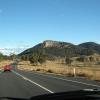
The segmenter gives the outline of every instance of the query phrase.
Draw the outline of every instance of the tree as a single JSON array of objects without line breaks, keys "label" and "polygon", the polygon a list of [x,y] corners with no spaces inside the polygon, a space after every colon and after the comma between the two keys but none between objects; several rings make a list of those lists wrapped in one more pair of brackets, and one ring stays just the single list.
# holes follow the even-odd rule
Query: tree
[{"label": "tree", "polygon": [[41,64],[45,62],[46,60],[46,56],[45,55],[41,55],[38,60],[39,63]]},{"label": "tree", "polygon": [[29,60],[31,63],[36,64],[40,63],[41,64],[45,62],[46,60],[46,55],[41,52],[42,51],[37,51],[37,52],[32,54],[32,55],[29,59]]},{"label": "tree", "polygon": [[12,60],[16,59],[17,55],[13,53],[11,54],[10,55],[10,59]]},{"label": "tree", "polygon": [[89,58],[90,62],[91,62],[95,61],[94,57],[90,56]]},{"label": "tree", "polygon": [[34,64],[38,63],[39,56],[37,55],[39,54],[32,54],[32,55],[29,59],[30,62]]},{"label": "tree", "polygon": [[4,58],[4,56],[1,52],[0,54],[0,60],[1,62]]},{"label": "tree", "polygon": [[83,62],[90,62],[90,60],[88,56],[81,56],[75,60],[78,60],[76,61]]},{"label": "tree", "polygon": [[80,62],[84,62],[84,58],[82,57],[78,57],[80,58],[75,59]]},{"label": "tree", "polygon": [[66,57],[65,60],[66,64],[70,65],[72,62],[72,60],[70,58]]},{"label": "tree", "polygon": [[19,58],[24,61],[28,61],[29,60],[29,56],[27,55],[23,55]]}]

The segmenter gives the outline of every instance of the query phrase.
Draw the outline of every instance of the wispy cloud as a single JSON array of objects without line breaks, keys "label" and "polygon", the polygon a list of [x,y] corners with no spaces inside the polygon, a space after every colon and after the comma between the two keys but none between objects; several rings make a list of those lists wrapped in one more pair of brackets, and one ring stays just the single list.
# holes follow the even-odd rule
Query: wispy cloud
[{"label": "wispy cloud", "polygon": [[0,51],[2,53],[5,55],[10,55],[12,53],[18,54],[25,50],[25,48],[1,48]]},{"label": "wispy cloud", "polygon": [[4,54],[5,55],[10,55],[12,53],[18,54],[27,49],[31,47],[32,46],[30,46],[26,44],[22,44],[24,45],[19,45],[14,47],[13,45],[13,47],[9,46],[9,45],[4,47],[0,47],[0,52]]}]

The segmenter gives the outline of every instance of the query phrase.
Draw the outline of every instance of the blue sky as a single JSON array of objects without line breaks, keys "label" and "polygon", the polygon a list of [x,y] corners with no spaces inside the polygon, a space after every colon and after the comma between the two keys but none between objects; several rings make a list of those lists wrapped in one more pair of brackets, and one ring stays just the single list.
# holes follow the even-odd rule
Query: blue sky
[{"label": "blue sky", "polygon": [[95,42],[100,43],[100,0],[0,0],[0,48],[15,48],[22,47],[27,48],[39,43],[45,40],[56,40],[70,42],[77,44],[84,42],[91,41]]}]

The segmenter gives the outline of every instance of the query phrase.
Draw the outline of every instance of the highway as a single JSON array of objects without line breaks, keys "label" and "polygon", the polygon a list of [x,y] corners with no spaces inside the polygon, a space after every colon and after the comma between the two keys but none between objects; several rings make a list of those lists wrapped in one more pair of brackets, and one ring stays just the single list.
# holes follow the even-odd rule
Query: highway
[{"label": "highway", "polygon": [[83,78],[75,77],[77,78],[71,77],[67,77],[54,75],[50,74],[46,74],[35,72],[27,72],[18,70],[14,70],[11,72],[4,72],[0,73],[0,97],[9,97],[26,98],[30,98],[30,97],[44,94],[60,92],[69,91],[84,89],[96,88],[100,89],[100,83],[95,81],[93,81]]}]

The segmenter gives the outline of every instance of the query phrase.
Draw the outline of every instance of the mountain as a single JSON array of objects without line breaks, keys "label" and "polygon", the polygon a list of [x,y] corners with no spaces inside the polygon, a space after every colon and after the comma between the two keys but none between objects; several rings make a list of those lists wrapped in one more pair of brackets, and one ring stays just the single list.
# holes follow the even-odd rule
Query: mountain
[{"label": "mountain", "polygon": [[92,51],[98,54],[100,54],[100,44],[99,44],[92,42],[85,42],[87,43],[83,43],[78,46],[83,47]]},{"label": "mountain", "polygon": [[24,55],[28,56],[31,56],[34,52],[34,54],[40,52],[46,55],[47,56],[49,57],[47,58],[60,57],[66,57],[64,56],[70,57],[74,57],[82,55],[89,55],[96,54],[94,53],[100,54],[100,44],[97,44],[93,42],[88,42],[77,45],[75,45],[71,43],[64,42],[58,41],[47,40],[42,43],[38,44],[35,46],[26,50],[18,55],[20,56]]}]

